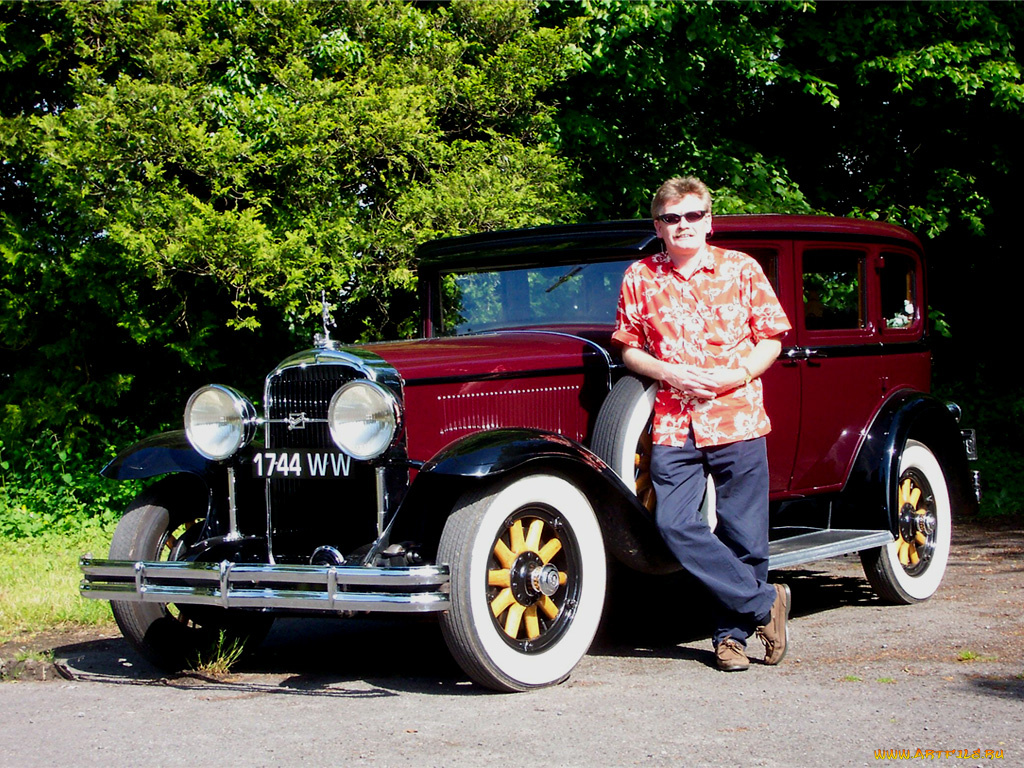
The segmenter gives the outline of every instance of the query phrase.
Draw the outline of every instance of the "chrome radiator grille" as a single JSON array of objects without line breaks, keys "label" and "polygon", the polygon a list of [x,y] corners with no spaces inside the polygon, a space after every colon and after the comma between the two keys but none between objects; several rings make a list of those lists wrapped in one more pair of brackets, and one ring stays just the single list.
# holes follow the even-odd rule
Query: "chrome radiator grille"
[{"label": "chrome radiator grille", "polygon": [[296,448],[310,448],[335,449],[326,423],[327,411],[331,398],[338,388],[355,377],[351,369],[345,366],[323,365],[316,366],[287,368],[269,380],[267,390],[267,416],[272,420],[287,420],[302,414],[307,419],[321,420],[315,423],[304,423],[302,428],[291,428],[287,423],[271,423],[267,437],[267,447],[275,449]]},{"label": "chrome radiator grille", "polygon": [[[307,563],[314,550],[321,546],[332,546],[346,555],[376,538],[376,484],[372,468],[353,459],[348,477],[334,479],[322,478],[297,480],[276,478],[267,481],[272,550],[278,563]],[[285,368],[267,381],[266,413],[268,418],[278,423],[269,423],[266,435],[266,447],[275,450],[304,449],[337,453],[326,423],[328,405],[335,391],[358,375],[352,368],[342,365],[313,365]],[[288,419],[302,426],[289,428]]]}]

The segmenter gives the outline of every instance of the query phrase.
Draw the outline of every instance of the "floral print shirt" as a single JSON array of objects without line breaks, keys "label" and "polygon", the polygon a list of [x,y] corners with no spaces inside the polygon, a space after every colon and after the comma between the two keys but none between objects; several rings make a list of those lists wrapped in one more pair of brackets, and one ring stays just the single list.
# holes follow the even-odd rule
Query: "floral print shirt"
[{"label": "floral print shirt", "polygon": [[[723,367],[737,369],[759,341],[787,332],[792,326],[760,266],[750,255],[707,245],[691,278],[684,277],[664,252],[633,263],[624,274],[613,341],[643,350],[660,360],[706,368]],[[698,447],[716,446],[766,435],[772,428],[764,408],[761,379],[755,379],[748,384],[708,400],[686,395],[662,382],[655,401],[654,442],[659,445],[684,446],[691,427]]]}]

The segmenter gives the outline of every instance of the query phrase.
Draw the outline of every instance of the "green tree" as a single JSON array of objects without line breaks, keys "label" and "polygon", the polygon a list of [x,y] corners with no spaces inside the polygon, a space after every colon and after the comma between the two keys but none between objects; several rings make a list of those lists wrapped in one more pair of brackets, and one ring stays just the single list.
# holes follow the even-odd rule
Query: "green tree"
[{"label": "green tree", "polygon": [[[643,215],[654,187],[669,175],[694,172],[716,189],[716,211],[811,211],[884,220],[907,226],[924,238],[929,255],[929,302],[951,325],[953,338],[936,340],[935,368],[938,381],[966,405],[966,422],[978,427],[993,476],[1020,475],[1023,407],[1014,353],[1006,349],[1005,332],[1016,325],[1016,290],[1024,280],[1017,227],[1021,196],[1016,180],[1024,166],[1024,86],[1020,43],[1024,37],[1024,4],[1018,2],[850,3],[634,2],[587,0],[578,4],[547,3],[542,11],[552,24],[579,15],[584,31],[585,68],[561,84],[559,122],[562,151],[576,160],[595,217]],[[1019,489],[1006,485],[990,497],[1019,498]]]},{"label": "green tree", "polygon": [[835,100],[831,87],[810,72],[797,70],[781,61],[778,27],[787,16],[802,14],[807,5],[799,2],[739,3],[585,0],[579,3],[546,2],[543,13],[552,23],[565,24],[575,15],[584,28],[585,68],[564,80],[557,94],[560,105],[558,120],[562,150],[578,164],[594,218],[648,215],[651,193],[664,178],[682,173],[698,174],[715,189],[717,212],[783,211],[806,212],[812,210],[786,168],[785,157],[767,153],[760,143],[761,117],[777,84],[785,83],[810,92],[821,102]]},{"label": "green tree", "polygon": [[572,173],[549,144],[553,113],[540,96],[578,62],[573,26],[539,26],[531,3],[503,2],[418,5],[359,2],[19,3],[0,7],[0,110],[0,191],[6,200],[0,218],[0,355],[7,430],[47,424],[64,429],[92,429],[120,408],[153,420],[174,419],[184,392],[221,367],[230,367],[232,380],[256,379],[317,314],[322,289],[338,304],[343,337],[351,339],[414,331],[412,252],[424,239],[484,229],[530,225],[573,216]]}]

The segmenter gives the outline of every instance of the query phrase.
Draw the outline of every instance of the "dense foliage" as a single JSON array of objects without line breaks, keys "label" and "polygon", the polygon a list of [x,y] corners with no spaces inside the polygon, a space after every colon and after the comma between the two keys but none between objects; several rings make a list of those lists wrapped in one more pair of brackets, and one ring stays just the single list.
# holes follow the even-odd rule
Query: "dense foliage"
[{"label": "dense foliage", "polygon": [[70,496],[48,509],[86,510],[107,504],[99,487],[78,478],[136,426],[146,431],[177,420],[185,394],[201,383],[221,377],[254,393],[266,368],[309,336],[326,290],[345,340],[414,333],[414,246],[433,237],[548,222],[642,215],[656,183],[680,171],[702,175],[716,190],[717,211],[820,211],[896,221],[929,238],[932,304],[954,333],[940,345],[936,368],[946,388],[1002,417],[986,435],[1002,465],[1019,466],[1024,403],[997,328],[1010,326],[1013,302],[997,289],[1024,280],[1013,238],[1018,193],[1010,185],[1021,165],[1024,94],[1019,46],[1024,28],[1024,5],[1017,3],[626,2],[622,0],[302,3],[199,0],[192,2],[20,2],[0,4],[0,292],[1,492],[28,510],[32,478]]},{"label": "dense foliage", "polygon": [[64,430],[88,423],[95,411],[113,406],[149,412],[152,392],[166,392],[169,378],[191,388],[195,371],[251,369],[293,342],[281,338],[316,315],[322,289],[338,305],[346,338],[410,332],[413,248],[426,238],[481,229],[527,225],[574,216],[567,165],[543,139],[552,110],[537,96],[573,63],[569,31],[534,25],[529,6],[516,3],[463,3],[426,10],[390,3],[72,3],[5,7],[4,113],[0,137],[7,158],[0,181],[4,261],[0,334],[8,379],[4,382],[7,428],[44,423]]}]

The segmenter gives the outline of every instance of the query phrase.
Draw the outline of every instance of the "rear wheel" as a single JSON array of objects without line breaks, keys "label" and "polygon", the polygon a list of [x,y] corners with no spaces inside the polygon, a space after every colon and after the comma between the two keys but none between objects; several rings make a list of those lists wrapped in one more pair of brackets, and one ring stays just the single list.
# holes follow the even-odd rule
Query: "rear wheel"
[{"label": "rear wheel", "polygon": [[599,524],[586,497],[575,485],[558,475],[532,474],[496,483],[464,495],[446,524],[439,544],[438,562],[448,564],[451,575],[451,608],[440,617],[443,634],[454,658],[470,678],[483,686],[501,691],[520,691],[562,682],[589,649],[602,613],[606,582],[605,552]]},{"label": "rear wheel", "polygon": [[901,455],[897,498],[899,531],[895,541],[883,547],[862,552],[861,557],[867,578],[881,598],[889,602],[907,604],[926,600],[937,590],[947,564],[951,541],[951,512],[948,488],[941,467],[930,449],[919,441],[908,440]]},{"label": "rear wheel", "polygon": [[[209,653],[220,643],[221,648],[244,647],[251,652],[265,637],[274,619],[261,613],[225,609],[211,606],[183,605],[130,601],[112,601],[111,606],[116,623],[129,644],[154,665],[173,672],[196,662],[200,655]],[[133,500],[116,529],[111,543],[110,560],[151,561],[181,559],[195,539],[206,514],[205,490],[191,477],[174,475],[159,482]]]}]

